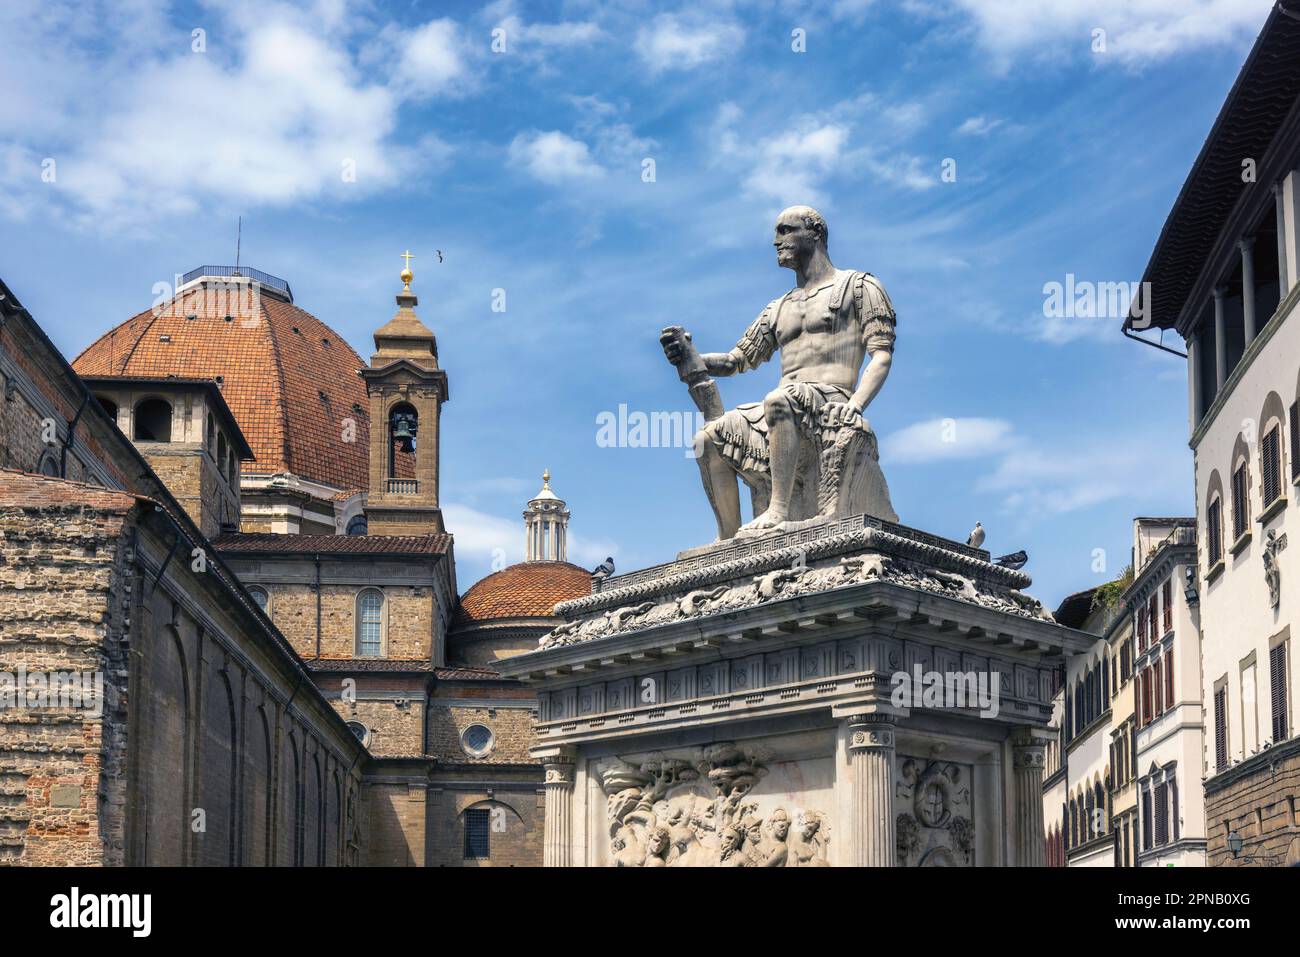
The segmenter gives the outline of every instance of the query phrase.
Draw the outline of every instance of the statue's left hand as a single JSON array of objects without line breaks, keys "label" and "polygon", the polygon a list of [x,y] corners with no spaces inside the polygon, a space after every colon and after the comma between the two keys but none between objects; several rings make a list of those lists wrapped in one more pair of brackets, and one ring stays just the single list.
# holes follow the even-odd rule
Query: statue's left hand
[{"label": "statue's left hand", "polygon": [[821,421],[823,426],[827,428],[852,427],[862,427],[862,416],[860,411],[849,402],[829,402],[821,410]]}]

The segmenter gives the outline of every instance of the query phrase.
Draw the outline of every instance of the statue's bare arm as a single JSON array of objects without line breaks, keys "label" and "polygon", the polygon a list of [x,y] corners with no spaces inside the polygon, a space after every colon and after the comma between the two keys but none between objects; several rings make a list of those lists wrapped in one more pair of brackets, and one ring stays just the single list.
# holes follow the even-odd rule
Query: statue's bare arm
[{"label": "statue's bare arm", "polygon": [[892,364],[892,350],[880,348],[870,355],[870,359],[863,371],[857,388],[848,402],[857,413],[862,413],[879,392],[887,378]]},{"label": "statue's bare arm", "polygon": [[707,353],[700,355],[710,374],[723,377],[735,375],[744,370],[742,357],[734,351],[726,353]]}]

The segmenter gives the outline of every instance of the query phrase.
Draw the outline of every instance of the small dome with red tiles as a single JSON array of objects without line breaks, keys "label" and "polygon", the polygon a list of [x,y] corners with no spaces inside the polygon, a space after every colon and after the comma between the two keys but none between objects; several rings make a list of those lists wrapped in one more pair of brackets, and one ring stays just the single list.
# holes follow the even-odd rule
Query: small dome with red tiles
[{"label": "small dome with red tiles", "polygon": [[453,627],[461,627],[511,619],[552,617],[554,604],[591,593],[591,572],[567,562],[555,561],[530,561],[513,565],[487,576],[472,586],[461,598]]}]

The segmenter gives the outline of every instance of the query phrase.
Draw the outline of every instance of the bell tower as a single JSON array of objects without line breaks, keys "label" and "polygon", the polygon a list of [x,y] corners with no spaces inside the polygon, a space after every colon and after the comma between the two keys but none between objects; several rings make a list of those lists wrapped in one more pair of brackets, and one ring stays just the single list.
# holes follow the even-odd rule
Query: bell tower
[{"label": "bell tower", "polygon": [[368,535],[423,535],[445,532],[439,504],[439,430],[441,405],[449,399],[446,373],[438,367],[436,336],[418,318],[413,308],[419,303],[410,286],[413,275],[409,267],[411,253],[403,253],[406,264],[400,275],[404,287],[396,296],[398,311],[391,320],[374,333],[375,351],[368,368],[360,370],[369,397],[370,417],[369,491],[365,508]]}]

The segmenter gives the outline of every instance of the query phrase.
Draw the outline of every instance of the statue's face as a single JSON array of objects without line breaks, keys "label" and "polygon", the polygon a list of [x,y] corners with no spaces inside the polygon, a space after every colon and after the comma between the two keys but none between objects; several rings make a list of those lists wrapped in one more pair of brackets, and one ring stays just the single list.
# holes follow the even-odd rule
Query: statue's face
[{"label": "statue's face", "polygon": [[775,227],[774,245],[776,249],[778,265],[785,268],[797,269],[811,258],[817,246],[818,234],[804,224],[802,217],[796,214],[785,212],[778,220]]},{"label": "statue's face", "polygon": [[787,837],[790,825],[788,820],[784,818],[777,818],[773,823],[773,831],[779,840],[783,840]]}]

